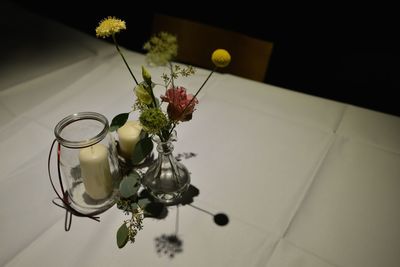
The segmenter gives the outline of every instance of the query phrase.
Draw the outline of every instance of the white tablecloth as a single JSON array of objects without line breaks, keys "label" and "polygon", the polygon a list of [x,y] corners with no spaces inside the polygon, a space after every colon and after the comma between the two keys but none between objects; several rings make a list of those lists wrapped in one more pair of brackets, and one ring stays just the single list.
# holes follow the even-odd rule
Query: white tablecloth
[{"label": "white tablecloth", "polygon": [[[16,74],[7,82],[7,76],[1,76],[0,105],[0,170],[0,265],[9,266],[126,266],[130,265],[153,266],[307,266],[340,267],[400,266],[400,118],[353,106],[307,95],[230,75],[214,74],[199,97],[200,101],[192,121],[179,124],[175,153],[194,152],[197,156],[183,161],[192,174],[192,182],[200,191],[193,204],[213,213],[224,212],[230,217],[229,225],[221,227],[214,224],[211,216],[189,206],[180,207],[179,236],[183,242],[183,251],[173,258],[157,255],[154,238],[174,232],[176,207],[170,207],[168,216],[164,220],[145,219],[144,229],[138,233],[135,243],[120,249],[116,247],[116,231],[126,216],[114,206],[102,214],[100,223],[84,218],[74,217],[71,231],[64,232],[64,212],[50,202],[55,196],[49,184],[46,167],[48,150],[54,137],[53,130],[58,121],[70,114],[82,111],[100,112],[110,119],[118,113],[128,111],[134,102],[133,81],[113,46],[77,32],[71,40],[71,51],[76,51],[76,58],[57,50],[51,57],[57,56],[58,67],[54,65],[29,78],[17,80],[18,68],[6,70]],[[125,54],[136,76],[140,77],[140,68],[144,61],[143,55],[125,50]],[[195,91],[208,74],[208,70],[199,70],[195,76],[183,81],[182,85]],[[160,77],[163,68],[149,68],[154,78]],[[71,29],[55,24],[62,30],[72,33]]]}]

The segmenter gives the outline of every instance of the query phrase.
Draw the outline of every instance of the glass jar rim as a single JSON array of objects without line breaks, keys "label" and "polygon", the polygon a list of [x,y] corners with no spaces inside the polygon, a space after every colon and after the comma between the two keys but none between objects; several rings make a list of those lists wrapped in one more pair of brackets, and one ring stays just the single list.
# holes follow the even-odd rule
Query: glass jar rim
[{"label": "glass jar rim", "polygon": [[[107,134],[109,130],[109,124],[107,118],[103,115],[99,113],[95,112],[79,112],[70,115],[61,120],[56,126],[54,130],[54,133],[58,142],[62,145],[69,148],[82,148],[91,146],[99,142],[104,139]],[[102,130],[98,134],[91,138],[87,140],[79,141],[74,141],[68,140],[62,137],[61,138],[61,133],[64,128],[73,123],[77,121],[84,120],[89,120],[95,120],[101,122],[104,126]]]}]

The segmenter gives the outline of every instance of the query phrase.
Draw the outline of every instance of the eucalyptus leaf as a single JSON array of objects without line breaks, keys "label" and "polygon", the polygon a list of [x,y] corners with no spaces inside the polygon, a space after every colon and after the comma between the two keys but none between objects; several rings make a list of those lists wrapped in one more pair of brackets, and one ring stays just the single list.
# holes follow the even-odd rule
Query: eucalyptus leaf
[{"label": "eucalyptus leaf", "polygon": [[140,139],[148,138],[148,133],[146,131],[142,130],[141,129],[140,135]]},{"label": "eucalyptus leaf", "polygon": [[139,181],[140,177],[138,173],[134,171],[133,172],[129,174],[129,176],[124,177],[121,182],[119,186],[119,190],[122,197],[124,198],[128,198],[136,194],[139,189],[140,185]]},{"label": "eucalyptus leaf", "polygon": [[146,137],[148,138],[141,139],[136,145],[134,150],[132,154],[132,158],[131,159],[133,164],[139,164],[144,159],[152,152],[153,148],[153,143],[151,139],[152,138]]},{"label": "eucalyptus leaf", "polygon": [[128,241],[129,237],[128,233],[128,229],[125,223],[123,223],[119,228],[117,232],[116,239],[117,237],[117,244],[118,248],[123,248],[126,244]]},{"label": "eucalyptus leaf", "polygon": [[145,209],[148,204],[152,202],[147,198],[143,198],[138,200],[138,205],[143,209]]},{"label": "eucalyptus leaf", "polygon": [[112,121],[109,130],[110,131],[114,131],[121,127],[125,124],[128,119],[129,115],[129,113],[122,113],[117,115],[112,119]]},{"label": "eucalyptus leaf", "polygon": [[137,209],[139,207],[138,204],[139,203],[132,203],[131,206],[132,211]]}]

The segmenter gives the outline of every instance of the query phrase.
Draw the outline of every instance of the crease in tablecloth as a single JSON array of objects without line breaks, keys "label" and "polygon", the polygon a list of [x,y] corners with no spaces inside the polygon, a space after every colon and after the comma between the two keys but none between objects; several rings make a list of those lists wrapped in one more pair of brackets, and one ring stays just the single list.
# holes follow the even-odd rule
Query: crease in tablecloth
[{"label": "crease in tablecloth", "polygon": [[46,157],[48,150],[42,150],[29,160],[23,163],[11,174],[5,177],[3,172],[0,184],[0,233],[2,240],[0,243],[0,266],[18,254],[19,251],[34,241],[58,220],[62,219],[64,214],[61,210],[55,207],[51,202],[55,195],[52,189],[47,174],[46,165],[47,159]]},{"label": "crease in tablecloth", "polygon": [[345,113],[342,121],[338,128],[337,133],[340,135],[364,141],[389,151],[400,153],[400,117],[391,115],[354,106],[349,106]]},{"label": "crease in tablecloth", "polygon": [[0,92],[0,103],[12,112],[16,116],[26,113],[38,106],[42,105],[42,103],[56,95],[68,89],[69,86],[85,76],[98,66],[103,63],[104,60],[110,60],[110,55],[106,56],[89,58],[79,62],[70,65],[66,67],[17,85]]},{"label": "crease in tablecloth", "polygon": [[[34,265],[49,266],[53,265],[62,266],[124,266],[133,262],[137,265],[152,266],[188,266],[188,262],[192,266],[243,266],[250,263],[254,263],[267,253],[270,254],[273,247],[277,241],[275,235],[256,229],[234,218],[230,222],[229,226],[223,227],[215,225],[210,216],[188,206],[180,206],[180,219],[179,236],[183,242],[183,252],[176,254],[172,260],[167,256],[158,255],[155,246],[155,239],[163,234],[173,233],[175,229],[175,223],[176,207],[170,207],[168,216],[164,220],[150,219],[145,219],[144,228],[138,233],[135,244],[128,243],[123,249],[117,249],[115,237],[116,231],[126,216],[114,206],[101,216],[101,223],[96,223],[86,219],[79,218],[75,220],[71,231],[66,234],[63,230],[63,220],[59,220],[32,243],[12,259],[6,266],[30,266]],[[196,202],[202,207],[209,209],[204,203]],[[49,246],[53,248],[50,255],[47,250]],[[238,243],[238,245],[230,246],[232,242]],[[69,257],[64,257],[67,252]]]},{"label": "crease in tablecloth", "polygon": [[297,246],[289,241],[283,238],[279,242],[277,246],[272,255],[268,261],[267,265],[262,266],[269,267],[341,267],[341,266],[330,263],[315,254]]},{"label": "crease in tablecloth", "polygon": [[400,246],[400,213],[398,208],[400,181],[400,154],[389,152],[367,143],[350,137],[338,136],[332,148],[326,158],[309,192],[291,225],[286,238],[298,246],[314,253],[338,265],[359,267],[376,266],[397,266],[400,261],[398,250]]},{"label": "crease in tablecloth", "polygon": [[2,30],[3,41],[0,44],[0,49],[2,52],[0,55],[0,91],[18,84],[24,83],[41,76],[80,61],[103,53],[110,45],[96,39],[95,36],[91,36],[58,22],[33,13],[24,8],[20,5],[7,1],[2,1],[0,5],[3,14],[0,19],[0,23]]},{"label": "crease in tablecloth", "polygon": [[338,123],[341,119],[343,110],[346,104],[314,96],[301,93],[287,89],[257,82],[225,74],[225,79],[224,86],[219,87],[208,93],[219,100],[242,106],[279,117],[321,129],[332,132],[336,129]]},{"label": "crease in tablecloth", "polygon": [[[188,125],[183,125],[179,130],[179,140],[176,145],[177,151],[193,152],[198,155],[192,160],[187,160],[187,166],[193,174],[192,179],[205,194],[221,203],[226,203],[228,211],[241,212],[245,220],[257,223],[267,230],[283,234],[296,208],[296,203],[300,201],[315,170],[318,166],[320,160],[332,142],[333,134],[325,131],[263,114],[244,107],[222,102],[211,95],[206,96],[194,115],[195,119]],[[243,194],[248,196],[234,203]],[[199,197],[203,199],[201,192]]]},{"label": "crease in tablecloth", "polygon": [[8,124],[0,130],[0,168],[1,170],[0,181],[2,181],[9,175],[16,171],[28,161],[37,156],[44,150],[48,149],[53,139],[54,139],[52,131],[29,119],[21,116]]}]

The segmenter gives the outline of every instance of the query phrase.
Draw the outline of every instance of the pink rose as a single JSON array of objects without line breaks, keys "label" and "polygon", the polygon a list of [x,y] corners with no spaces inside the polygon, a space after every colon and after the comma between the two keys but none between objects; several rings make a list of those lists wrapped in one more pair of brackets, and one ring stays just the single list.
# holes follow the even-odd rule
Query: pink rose
[{"label": "pink rose", "polygon": [[186,94],[186,89],[183,87],[177,87],[175,88],[171,88],[167,90],[165,96],[161,96],[161,99],[165,102],[169,103],[167,108],[167,112],[170,119],[176,121],[187,121],[191,120],[195,105],[198,104],[198,100],[195,98],[194,100],[192,94]]}]

